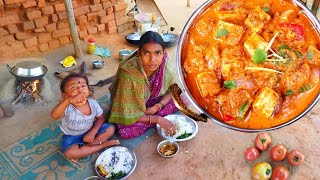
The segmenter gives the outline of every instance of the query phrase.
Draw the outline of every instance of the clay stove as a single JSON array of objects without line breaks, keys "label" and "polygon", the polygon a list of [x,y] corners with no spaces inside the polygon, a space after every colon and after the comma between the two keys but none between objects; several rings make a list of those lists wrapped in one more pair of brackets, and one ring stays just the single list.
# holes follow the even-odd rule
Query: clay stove
[{"label": "clay stove", "polygon": [[37,80],[29,81],[25,81],[17,80],[17,95],[13,100],[11,104],[13,105],[20,101],[26,102],[33,101],[37,102],[41,102],[42,100],[41,96],[39,95],[40,93],[41,79],[35,79]]}]

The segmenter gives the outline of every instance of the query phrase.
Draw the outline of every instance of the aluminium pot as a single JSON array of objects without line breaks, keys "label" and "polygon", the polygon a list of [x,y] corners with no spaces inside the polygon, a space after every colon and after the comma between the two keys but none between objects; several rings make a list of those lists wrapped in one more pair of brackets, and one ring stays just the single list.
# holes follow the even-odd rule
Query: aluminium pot
[{"label": "aluminium pot", "polygon": [[15,66],[11,67],[8,64],[7,67],[8,69],[11,74],[15,76],[18,80],[23,81],[33,81],[39,79],[41,79],[47,72],[47,67],[43,65],[40,64],[42,63],[35,61],[24,61],[16,64]]},{"label": "aluminium pot", "polygon": [[[208,0],[197,9],[192,15],[186,23],[180,36],[177,49],[177,59],[176,63],[178,71],[178,75],[182,86],[181,91],[183,91],[189,100],[196,109],[201,113],[202,121],[204,121],[207,117],[216,123],[222,126],[230,129],[239,131],[244,132],[260,132],[274,130],[288,125],[298,120],[309,112],[316,104],[320,99],[320,94],[318,94],[307,108],[302,112],[294,118],[285,123],[270,128],[260,129],[253,129],[241,128],[233,126],[224,122],[209,114],[205,109],[200,106],[189,91],[185,81],[185,72],[183,68],[183,62],[182,56],[184,49],[185,49],[189,34],[188,31],[201,16],[204,13],[212,6],[212,4],[216,2],[215,0]],[[305,14],[309,19],[319,34],[320,32],[320,22],[304,4],[298,0],[292,0],[292,2],[301,8],[301,12]],[[182,102],[179,96],[173,95],[174,101],[178,101]],[[178,104],[183,112],[191,111],[187,109],[181,108],[181,106],[187,107],[183,105],[176,103],[176,105]],[[199,120],[201,116],[194,115],[197,116]],[[180,93],[175,93],[178,94]]]}]

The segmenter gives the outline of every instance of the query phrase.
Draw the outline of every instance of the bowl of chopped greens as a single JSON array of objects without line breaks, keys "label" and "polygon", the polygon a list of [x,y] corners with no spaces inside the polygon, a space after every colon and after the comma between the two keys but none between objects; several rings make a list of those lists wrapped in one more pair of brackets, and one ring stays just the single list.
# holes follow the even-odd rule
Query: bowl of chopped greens
[{"label": "bowl of chopped greens", "polygon": [[137,163],[137,159],[135,153],[129,149],[125,147],[117,146],[113,147],[111,147],[105,150],[97,159],[95,164],[95,168],[96,172],[100,178],[104,179],[108,179],[112,180],[117,179],[125,179],[132,174],[132,173],[136,167]]},{"label": "bowl of chopped greens", "polygon": [[172,122],[175,127],[177,133],[172,136],[167,135],[164,130],[165,129],[161,128],[157,123],[157,131],[159,135],[163,138],[167,140],[172,140],[178,142],[186,141],[191,139],[195,137],[198,131],[198,126],[196,122],[188,116],[176,114],[172,114],[164,117],[165,118]]}]

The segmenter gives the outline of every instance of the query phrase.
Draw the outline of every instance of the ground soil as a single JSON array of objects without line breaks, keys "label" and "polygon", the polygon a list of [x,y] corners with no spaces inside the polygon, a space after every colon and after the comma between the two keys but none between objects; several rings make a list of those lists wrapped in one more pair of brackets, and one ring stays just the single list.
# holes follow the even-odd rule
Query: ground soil
[{"label": "ground soil", "polygon": [[[320,146],[318,142],[320,135],[320,103],[318,103],[309,113],[296,122],[290,125],[274,131],[268,132],[273,138],[273,144],[281,143],[286,145],[290,150],[297,149],[305,154],[305,162],[300,167],[292,168],[286,162],[274,163],[269,157],[269,152],[264,152],[255,162],[249,162],[244,159],[243,154],[246,148],[252,146],[256,133],[249,133],[239,132],[225,128],[217,124],[210,120],[207,122],[198,122],[199,127],[199,131],[196,137],[186,142],[179,143],[180,149],[178,155],[172,158],[164,158],[159,155],[156,150],[157,144],[162,140],[160,136],[156,134],[146,140],[133,151],[137,154],[138,163],[136,169],[129,179],[226,179],[251,179],[251,168],[256,162],[263,161],[270,162],[273,167],[279,164],[283,164],[289,168],[292,175],[292,179],[320,179]],[[34,54],[28,53],[23,56],[19,56],[19,58],[34,57],[47,59],[38,61],[47,66],[49,70],[45,77],[50,82],[45,84],[46,88],[43,93],[44,99],[44,103],[18,104],[14,106],[15,115],[10,118],[4,118],[0,119],[0,150],[33,132],[43,128],[54,121],[50,116],[50,112],[53,106],[59,101],[60,97],[59,87],[60,79],[54,76],[54,72],[59,72],[67,70],[58,63],[64,58],[74,53],[72,45],[66,46],[46,53],[38,54]],[[101,59],[99,56],[85,54],[83,58],[77,58],[79,65],[84,60],[88,66],[88,75],[90,83],[94,83],[100,80],[111,76],[115,73],[119,62],[118,51],[125,48],[134,50],[136,47],[127,43],[124,38],[126,32],[119,35],[111,35],[101,34],[95,37],[98,46],[102,46],[112,51],[112,57],[103,59],[105,63],[104,69],[92,69],[91,62],[96,59]],[[159,9],[163,9],[162,13],[168,24],[164,29],[173,26],[176,28],[174,33],[178,33],[182,30],[183,26],[191,14],[201,2],[199,1],[195,2],[191,1],[191,8],[186,8],[186,1],[164,1],[156,0]],[[0,86],[1,98],[10,99],[14,94],[13,77],[6,68],[6,64],[13,66],[24,59],[16,59],[13,52],[12,56],[1,57],[0,64]],[[98,98],[108,92],[107,86],[103,87],[94,87],[94,98]],[[168,49],[170,56],[170,62],[175,67],[175,58],[176,46]],[[83,52],[86,52],[86,43],[82,42],[83,48]],[[171,3],[170,8],[164,3]],[[174,16],[168,12],[176,12]]]}]

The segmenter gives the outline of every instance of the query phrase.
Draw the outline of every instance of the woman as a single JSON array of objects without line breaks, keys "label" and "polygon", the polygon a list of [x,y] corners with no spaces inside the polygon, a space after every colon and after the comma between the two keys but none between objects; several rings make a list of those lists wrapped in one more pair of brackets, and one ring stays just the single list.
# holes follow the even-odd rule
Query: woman
[{"label": "woman", "polygon": [[113,101],[109,123],[117,124],[119,134],[121,138],[134,138],[146,132],[148,128],[152,127],[156,124],[158,124],[164,129],[166,133],[171,135],[175,134],[175,128],[171,122],[163,117],[178,110],[174,104],[171,95],[168,91],[169,87],[172,83],[174,77],[168,68],[168,55],[165,49],[164,42],[161,36],[155,32],[149,31],[141,36],[140,41],[139,48],[137,52],[138,56],[131,58],[120,65],[117,74],[116,90],[113,95]]}]

